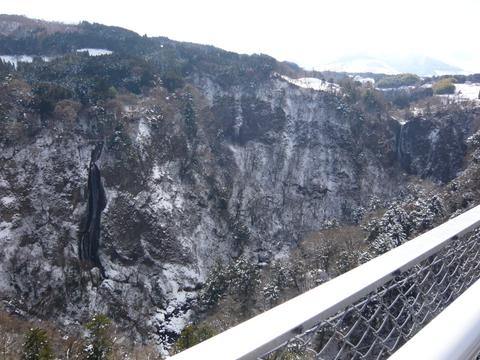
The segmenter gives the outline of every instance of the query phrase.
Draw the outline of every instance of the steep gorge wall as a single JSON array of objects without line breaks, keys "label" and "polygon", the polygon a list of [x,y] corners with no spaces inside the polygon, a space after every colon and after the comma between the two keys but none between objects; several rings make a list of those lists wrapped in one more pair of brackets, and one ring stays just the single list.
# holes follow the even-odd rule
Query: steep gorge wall
[{"label": "steep gorge wall", "polygon": [[306,232],[320,229],[326,222],[334,220],[351,222],[353,212],[367,202],[374,194],[384,199],[394,194],[402,179],[396,179],[395,156],[395,132],[398,125],[392,121],[386,121],[377,128],[361,115],[356,113],[334,95],[323,92],[301,89],[279,80],[275,80],[253,91],[242,91],[231,89],[212,98],[213,110],[216,119],[220,119],[227,139],[225,146],[232,156],[234,167],[230,213],[245,224],[251,232],[253,245],[249,248],[268,252],[268,257],[274,256],[278,250],[295,245]]},{"label": "steep gorge wall", "polygon": [[415,118],[402,125],[398,134],[398,158],[402,167],[407,173],[429,178],[446,183],[456,177],[458,172],[462,170],[466,148],[465,139],[479,128],[478,109],[467,110],[453,109],[449,111]]},{"label": "steep gorge wall", "polygon": [[[243,253],[260,262],[283,255],[307,233],[321,228],[331,221],[354,222],[356,214],[373,196],[387,201],[405,184],[398,152],[400,138],[402,159],[420,157],[413,150],[418,135],[427,143],[431,132],[419,133],[412,129],[399,136],[400,124],[387,118],[376,118],[354,111],[336,95],[296,87],[275,77],[256,86],[221,87],[207,77],[198,77],[181,94],[174,96],[161,89],[117,111],[96,108],[79,114],[75,124],[62,130],[46,128],[19,144],[2,143],[0,178],[0,244],[4,250],[0,256],[0,296],[8,307],[27,314],[56,319],[65,325],[84,321],[96,312],[105,312],[121,325],[134,328],[137,339],[153,338],[159,342],[166,341],[179,331],[191,315],[193,303],[210,266],[219,259],[228,260]],[[99,256],[105,272],[90,270],[78,259],[78,233],[87,204],[88,167],[95,144],[92,140],[92,131],[105,142],[102,157],[95,162],[101,168],[107,203],[102,215]],[[111,123],[111,131],[97,130]]]}]

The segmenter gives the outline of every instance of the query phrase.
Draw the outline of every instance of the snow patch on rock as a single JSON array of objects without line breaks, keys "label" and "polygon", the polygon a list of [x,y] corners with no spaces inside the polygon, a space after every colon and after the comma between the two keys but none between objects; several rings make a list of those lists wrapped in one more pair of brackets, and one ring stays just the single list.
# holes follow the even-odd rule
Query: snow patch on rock
[{"label": "snow patch on rock", "polygon": [[136,139],[138,143],[142,144],[146,143],[148,144],[151,138],[150,131],[150,129],[145,119],[141,118],[139,122],[138,127],[137,137]]}]

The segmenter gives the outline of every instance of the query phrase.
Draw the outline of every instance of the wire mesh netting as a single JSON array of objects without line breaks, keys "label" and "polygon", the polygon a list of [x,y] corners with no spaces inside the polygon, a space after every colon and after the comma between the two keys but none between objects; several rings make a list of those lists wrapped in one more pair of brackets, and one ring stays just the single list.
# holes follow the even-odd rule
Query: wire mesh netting
[{"label": "wire mesh netting", "polygon": [[279,347],[260,357],[259,359],[270,360],[319,359],[323,360],[370,359],[386,359],[439,313],[457,298],[463,291],[480,278],[480,230],[478,229],[467,235],[450,240],[447,245],[433,255],[394,277],[366,296],[329,318],[321,321],[313,327],[294,337]]}]

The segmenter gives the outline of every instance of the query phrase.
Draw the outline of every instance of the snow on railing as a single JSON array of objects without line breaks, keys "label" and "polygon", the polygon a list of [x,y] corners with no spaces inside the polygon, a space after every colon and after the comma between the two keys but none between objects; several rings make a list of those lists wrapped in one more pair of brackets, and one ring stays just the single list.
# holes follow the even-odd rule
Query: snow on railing
[{"label": "snow on railing", "polygon": [[480,205],[390,251],[338,277],[183,352],[173,356],[171,360],[216,359],[325,359],[383,359],[388,357],[415,335],[418,331],[451,303],[480,278],[480,230],[475,230],[480,224]]}]

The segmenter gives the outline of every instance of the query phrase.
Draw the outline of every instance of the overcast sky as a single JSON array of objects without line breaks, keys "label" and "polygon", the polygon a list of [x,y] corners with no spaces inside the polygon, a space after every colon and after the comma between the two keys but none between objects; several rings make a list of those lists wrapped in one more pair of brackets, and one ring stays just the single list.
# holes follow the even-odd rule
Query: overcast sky
[{"label": "overcast sky", "polygon": [[26,15],[30,17],[74,23],[84,20],[123,27],[151,36],[166,36],[172,39],[214,45],[221,48],[242,53],[266,53],[280,60],[294,61],[307,68],[317,68],[342,56],[359,53],[372,55],[383,54],[420,54],[435,57],[468,70],[480,72],[479,20],[480,0],[297,0],[293,1],[275,0],[166,0],[0,0],[0,13]]}]

